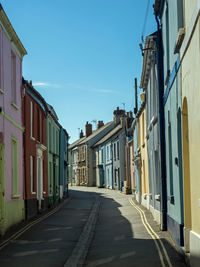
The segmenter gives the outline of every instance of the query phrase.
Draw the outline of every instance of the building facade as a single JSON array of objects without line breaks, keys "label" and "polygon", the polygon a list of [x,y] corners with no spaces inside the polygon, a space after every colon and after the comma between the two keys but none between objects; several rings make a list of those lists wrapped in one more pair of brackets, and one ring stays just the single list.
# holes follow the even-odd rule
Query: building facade
[{"label": "building facade", "polygon": [[59,172],[59,176],[60,182],[59,180],[60,190],[60,199],[67,196],[68,194],[68,141],[69,137],[67,131],[61,127],[60,130],[60,140],[59,144],[60,148],[59,150],[60,156],[60,162],[59,167],[60,165]]},{"label": "building facade", "polygon": [[163,68],[164,90],[163,98],[165,125],[165,138],[166,142],[165,147],[166,174],[167,196],[167,228],[174,238],[175,242],[180,246],[183,246],[184,242],[183,233],[184,224],[183,203],[183,187],[182,164],[182,147],[181,124],[181,83],[180,60],[179,50],[177,44],[177,38],[179,31],[183,26],[183,1],[179,0],[177,1],[169,0],[167,1],[157,1],[160,6],[159,11],[155,10],[155,14],[158,14],[157,18],[160,17],[160,22],[162,26],[162,37],[163,59]]},{"label": "building facade", "polygon": [[191,266],[199,266],[200,262],[200,191],[199,166],[200,158],[199,154],[200,148],[200,139],[199,135],[200,129],[199,108],[200,104],[200,94],[199,85],[200,79],[199,75],[200,65],[200,53],[199,49],[200,45],[200,34],[199,30],[200,26],[200,1],[196,0],[188,1],[183,1],[184,7],[184,23],[183,28],[179,30],[179,36],[183,35],[184,39],[180,48],[180,56],[182,75],[182,97],[181,101],[182,105],[182,129],[183,161],[183,174],[184,196],[184,226],[185,248],[187,252],[190,252],[190,262]]},{"label": "building facade", "polygon": [[92,124],[91,124],[87,122],[85,126],[85,137],[82,141],[78,143],[78,180],[80,185],[91,186],[96,186],[96,154],[92,146],[96,143],[110,131],[114,128],[114,123],[110,122],[104,125],[102,121],[99,121],[97,129],[94,131],[92,131]]},{"label": "building facade", "polygon": [[58,202],[60,196],[60,192],[59,167],[59,160],[60,156],[59,147],[59,135],[60,127],[61,127],[58,121],[58,118],[52,106],[48,104],[47,105],[48,108],[47,113],[47,149],[48,169],[48,183],[49,201],[50,205],[53,205]]},{"label": "building facade", "polygon": [[24,95],[23,100],[23,124],[25,128],[24,135],[24,174],[25,190],[24,194],[25,198],[25,204],[26,218],[28,219],[36,215],[40,211],[48,208],[49,201],[48,196],[48,185],[47,162],[47,156],[46,151],[47,147],[46,140],[46,103],[40,94],[33,88],[32,83],[23,80]]},{"label": "building facade", "polygon": [[152,213],[156,221],[160,224],[161,222],[161,211],[162,207],[161,203],[162,189],[161,156],[160,135],[159,95],[158,78],[157,65],[156,46],[157,32],[156,32],[146,37],[145,44],[145,49],[143,59],[143,67],[142,71],[140,87],[145,91],[146,95],[146,130],[148,158],[149,174],[149,193],[148,206]]},{"label": "building facade", "polygon": [[23,133],[24,129],[22,121],[22,98],[21,100],[22,93],[21,89],[22,81],[22,62],[23,58],[27,53],[11,24],[0,3],[0,234],[4,234],[8,228],[24,219],[24,202],[23,198],[24,190],[23,152]]}]

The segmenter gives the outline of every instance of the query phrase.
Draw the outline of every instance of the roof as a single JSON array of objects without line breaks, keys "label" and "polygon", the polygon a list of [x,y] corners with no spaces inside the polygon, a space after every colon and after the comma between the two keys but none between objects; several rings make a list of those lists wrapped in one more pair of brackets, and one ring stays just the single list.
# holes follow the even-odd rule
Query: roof
[{"label": "roof", "polygon": [[73,149],[75,147],[87,137],[83,137],[77,140],[71,144],[70,144],[68,148],[71,149]]},{"label": "roof", "polygon": [[7,35],[11,43],[12,42],[13,42],[17,50],[18,54],[18,56],[22,59],[25,54],[26,56],[27,52],[24,47],[15,31],[10,22],[1,4],[0,5],[0,20],[2,27],[3,25],[4,31]]},{"label": "roof", "polygon": [[121,130],[123,129],[120,123],[119,125],[118,125],[106,135],[96,143],[93,145],[95,147],[105,142],[115,134]]},{"label": "roof", "polygon": [[31,83],[30,83],[22,77],[22,83],[25,87],[25,89],[28,94],[29,95],[41,106],[44,112],[48,111],[47,110],[47,104],[45,100],[39,92],[33,87]]},{"label": "roof", "polygon": [[105,125],[94,131],[93,132],[93,133],[80,142],[79,145],[81,145],[89,141],[105,129],[109,126],[113,124],[114,122],[112,121],[105,124]]}]

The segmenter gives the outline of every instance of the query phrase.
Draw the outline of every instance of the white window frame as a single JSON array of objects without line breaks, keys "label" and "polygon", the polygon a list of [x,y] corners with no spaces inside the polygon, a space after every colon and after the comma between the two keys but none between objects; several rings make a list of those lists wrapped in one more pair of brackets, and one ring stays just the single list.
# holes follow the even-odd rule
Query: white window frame
[{"label": "white window frame", "polygon": [[30,156],[30,174],[31,188],[31,194],[36,194],[36,192],[34,190],[34,157],[32,156]]}]

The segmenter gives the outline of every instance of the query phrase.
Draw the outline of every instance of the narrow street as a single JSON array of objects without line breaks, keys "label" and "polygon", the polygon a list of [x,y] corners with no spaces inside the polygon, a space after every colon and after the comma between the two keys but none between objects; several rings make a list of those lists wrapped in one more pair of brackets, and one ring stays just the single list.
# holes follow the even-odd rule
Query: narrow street
[{"label": "narrow street", "polygon": [[71,187],[69,192],[71,197],[54,210],[42,216],[36,221],[21,229],[16,236],[7,240],[0,240],[0,267],[9,266],[23,266],[34,267],[53,266],[57,267],[66,266],[148,266],[186,266],[182,257],[178,253],[173,245],[168,233],[159,231],[149,212],[140,206],[135,206],[132,197],[113,190],[81,187]]}]

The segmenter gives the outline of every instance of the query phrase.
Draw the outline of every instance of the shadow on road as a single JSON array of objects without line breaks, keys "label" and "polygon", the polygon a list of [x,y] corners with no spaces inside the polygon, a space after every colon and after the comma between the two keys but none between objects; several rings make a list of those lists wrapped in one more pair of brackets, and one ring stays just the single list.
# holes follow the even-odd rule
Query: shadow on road
[{"label": "shadow on road", "polygon": [[[130,205],[126,196],[106,189],[74,188],[70,192],[73,199],[61,207],[59,211],[30,228],[15,240],[11,240],[9,245],[0,250],[0,266],[19,267],[25,266],[32,267],[62,267],[71,254],[74,248],[84,227],[96,198],[100,198],[101,204],[94,236],[86,259],[85,266],[149,266],[161,266],[159,255],[154,242],[146,231],[136,210]],[[173,266],[185,266],[183,259],[171,245],[167,240],[163,239],[163,242],[169,253]]]}]

